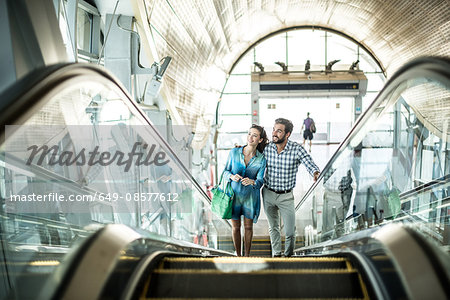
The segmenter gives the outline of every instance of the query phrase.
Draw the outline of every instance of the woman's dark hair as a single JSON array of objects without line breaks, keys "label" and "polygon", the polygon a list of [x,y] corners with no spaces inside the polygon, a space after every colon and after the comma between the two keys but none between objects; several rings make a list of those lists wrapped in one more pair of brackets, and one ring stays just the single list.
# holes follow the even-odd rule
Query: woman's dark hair
[{"label": "woman's dark hair", "polygon": [[257,145],[257,150],[261,153],[263,153],[264,149],[268,143],[268,140],[267,135],[263,127],[260,126],[255,124],[252,124],[251,128],[250,126],[250,129],[253,128],[259,131],[260,135],[260,138],[264,140],[263,141]]}]

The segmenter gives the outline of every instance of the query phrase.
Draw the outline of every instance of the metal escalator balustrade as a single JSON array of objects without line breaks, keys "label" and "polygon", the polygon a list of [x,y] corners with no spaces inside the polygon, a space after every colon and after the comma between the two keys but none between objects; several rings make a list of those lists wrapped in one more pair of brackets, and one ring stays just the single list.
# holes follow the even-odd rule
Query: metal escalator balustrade
[{"label": "metal escalator balustrade", "polygon": [[[1,280],[0,299],[29,298],[43,291],[52,294],[42,283],[55,274],[67,279],[61,273],[70,263],[76,268],[76,261],[65,258],[71,253],[83,257],[77,250],[80,244],[79,233],[83,232],[88,239],[94,239],[99,227],[109,223],[121,223],[141,229],[144,236],[150,231],[191,242],[196,231],[206,232],[208,246],[217,247],[218,236],[231,236],[228,224],[215,218],[208,210],[208,201],[169,147],[119,85],[92,66],[63,66],[47,78],[37,87],[30,88],[17,102],[24,111],[20,114],[16,106],[1,112],[9,116],[16,116],[11,132],[2,131],[1,136],[5,138],[0,146],[0,195],[5,205],[1,206]],[[344,239],[350,234],[364,229],[375,230],[379,226],[398,220],[406,220],[411,223],[420,221],[420,227],[436,232],[434,240],[448,246],[448,184],[434,184],[417,194],[406,192],[448,174],[448,124],[443,120],[424,117],[416,107],[431,111],[412,94],[403,90],[413,87],[434,99],[439,110],[448,113],[448,85],[443,84],[442,77],[429,76],[412,79],[406,77],[406,83],[387,88],[377,104],[350,135],[324,173],[315,190],[308,195],[297,215],[297,228],[304,228],[305,223],[312,225],[311,238],[306,239],[312,249],[325,248]],[[280,287],[300,285],[312,294],[319,288],[322,296],[339,280],[343,280],[332,295],[349,295],[349,286],[355,297],[366,298],[366,292],[359,273],[354,268],[313,271],[296,267],[276,269],[269,261],[268,269],[239,272],[239,266],[256,267],[268,261],[228,263],[232,273],[223,270],[186,267],[180,272],[169,265],[154,271],[143,297],[166,296],[187,282],[195,288],[183,290],[186,294],[206,287],[198,279],[213,280],[215,284],[226,287],[225,277],[237,285],[248,279],[254,284],[255,297],[266,297],[277,293],[268,287],[275,281]],[[108,166],[104,169],[84,164],[71,169],[63,165],[51,164],[51,153],[40,163],[27,163],[24,147],[35,144],[39,145],[58,146],[55,157],[61,157],[80,148],[94,145],[101,140],[109,150],[130,152],[128,141],[147,141],[149,145],[155,142],[172,159],[170,165],[162,168],[137,166],[127,175],[119,166]],[[174,205],[158,202],[157,207],[147,206],[140,201],[128,201],[113,203],[94,197],[99,194],[117,196],[133,191],[139,195],[154,191],[161,194],[171,187],[187,202],[193,211],[188,215]],[[13,195],[50,195],[50,192],[65,196],[77,194],[95,199],[84,206],[79,203],[50,202],[45,205],[38,203],[13,201]],[[103,273],[92,295],[98,295],[108,276]],[[109,268],[113,268],[117,258],[127,261],[125,257],[111,255]],[[86,283],[81,272],[79,286],[92,286],[94,282]],[[83,264],[88,269],[92,266],[87,259]],[[78,289],[71,287],[72,295],[78,294]],[[392,253],[396,251],[395,243],[389,248]],[[168,180],[168,174],[180,176]],[[180,252],[186,252],[189,247],[188,243]],[[294,294],[283,296],[298,297],[297,289]],[[95,261],[95,254],[90,253],[91,261]],[[386,269],[399,269],[396,264]],[[27,101],[34,102],[26,110]],[[448,63],[441,66],[448,72]],[[410,255],[410,248],[402,252]],[[197,254],[208,249],[197,249]],[[312,283],[303,287],[302,282]],[[58,227],[60,223],[70,225]]]},{"label": "metal escalator balustrade", "polygon": [[[400,223],[416,234],[398,244],[392,243],[407,235],[390,227],[387,231],[397,232],[398,236],[391,236],[382,241],[392,241],[388,254],[394,261],[394,268],[400,275],[401,280],[411,298],[427,295],[442,299],[450,296],[447,288],[450,281],[450,238],[449,180],[450,168],[450,59],[441,57],[424,57],[410,62],[402,68],[391,78],[366,112],[360,117],[352,130],[325,167],[319,179],[306,194],[296,207],[296,226],[306,231],[298,233],[305,236],[305,246],[295,250],[297,254],[317,253],[355,247],[360,239],[370,239],[379,229],[391,224]],[[426,265],[429,273],[422,273],[415,265]],[[411,246],[406,249],[407,245],[416,245],[417,251],[413,253]]]},{"label": "metal escalator balustrade", "polygon": [[[298,224],[297,228],[306,228],[305,224],[311,226],[314,237],[308,244],[328,241],[344,235],[380,225],[403,220],[414,223],[412,216],[416,216],[423,221],[416,222],[418,226],[434,227],[441,237],[448,235],[449,227],[448,177],[450,173],[449,152],[450,146],[448,137],[450,130],[450,62],[444,58],[423,58],[414,61],[404,67],[392,77],[367,111],[358,121],[324,169],[318,181],[308,192],[296,207],[296,220],[303,222]],[[448,239],[439,238],[443,248],[448,250]],[[419,189],[414,193],[410,192]]]},{"label": "metal escalator balustrade", "polygon": [[183,146],[177,144],[169,145],[160,132],[171,134],[166,128],[156,128],[113,76],[102,68],[85,64],[70,64],[54,66],[29,75],[1,95],[2,100],[0,142],[0,227],[1,231],[0,258],[3,264],[0,268],[1,274],[0,299],[28,298],[41,292],[45,281],[50,279],[51,275],[64,268],[67,262],[53,265],[45,269],[33,262],[41,260],[54,260],[61,262],[79,250],[79,246],[106,224],[119,223],[141,230],[143,236],[154,233],[193,243],[196,232],[205,232],[208,247],[217,248],[217,236],[231,235],[229,223],[215,217],[209,210],[209,198],[186,167],[187,163],[178,156],[182,151],[177,148]]},{"label": "metal escalator balustrade", "polygon": [[368,291],[359,273],[346,258],[338,257],[267,258],[250,257],[252,258],[232,257],[202,258],[184,257],[168,257],[163,259],[159,266],[150,274],[145,287],[141,295],[141,299],[190,298],[225,298],[230,299],[237,298],[241,299],[270,298],[293,298],[297,299],[306,298],[338,298],[369,299]]}]

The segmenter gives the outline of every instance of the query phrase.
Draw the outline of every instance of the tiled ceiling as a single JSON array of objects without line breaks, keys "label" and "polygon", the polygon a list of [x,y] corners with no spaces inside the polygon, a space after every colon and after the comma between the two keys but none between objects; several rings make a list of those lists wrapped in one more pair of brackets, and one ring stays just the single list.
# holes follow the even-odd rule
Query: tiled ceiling
[{"label": "tiled ceiling", "polygon": [[413,107],[419,120],[434,134],[442,139],[448,139],[445,135],[449,136],[450,132],[450,91],[445,87],[431,83],[424,83],[408,89],[401,95],[411,107]]},{"label": "tiled ceiling", "polygon": [[329,28],[343,33],[353,38],[368,49],[379,62],[388,77],[408,61],[419,56],[432,55],[450,56],[450,0],[396,0],[392,1],[370,0],[159,0],[145,0],[148,18],[159,57],[170,55],[174,58],[166,74],[166,83],[176,107],[187,124],[191,125],[196,133],[195,142],[200,146],[204,143],[210,131],[210,125],[214,118],[215,108],[225,81],[225,77],[239,56],[245,52],[251,45],[273,32],[297,26],[313,26]]}]

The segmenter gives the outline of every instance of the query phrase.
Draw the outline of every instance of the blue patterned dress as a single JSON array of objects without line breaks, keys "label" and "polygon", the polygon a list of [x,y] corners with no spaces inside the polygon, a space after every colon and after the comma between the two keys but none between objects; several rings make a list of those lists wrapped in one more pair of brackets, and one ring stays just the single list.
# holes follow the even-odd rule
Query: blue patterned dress
[{"label": "blue patterned dress", "polygon": [[[260,190],[263,184],[263,179],[266,166],[266,158],[258,151],[256,151],[256,155],[252,157],[247,166],[245,164],[243,150],[244,147],[239,147],[231,150],[226,163],[223,175],[223,180],[231,182],[231,186],[234,192],[232,215],[232,220],[240,220],[240,216],[243,215],[249,219],[253,219],[253,222],[256,223],[260,213],[261,200],[260,199]],[[244,186],[239,182],[232,181],[229,177],[234,174],[239,174],[244,178],[246,177],[255,180],[255,185]]]}]

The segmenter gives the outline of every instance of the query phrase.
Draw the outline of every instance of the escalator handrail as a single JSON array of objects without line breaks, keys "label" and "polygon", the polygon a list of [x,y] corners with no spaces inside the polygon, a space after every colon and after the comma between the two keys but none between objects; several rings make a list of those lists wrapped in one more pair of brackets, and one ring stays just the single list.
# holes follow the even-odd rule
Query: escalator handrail
[{"label": "escalator handrail", "polygon": [[[114,75],[104,68],[92,64],[72,63],[66,64],[59,64],[36,70],[27,75],[5,91],[0,96],[4,104],[1,106],[0,125],[2,129],[0,132],[0,145],[4,142],[5,136],[5,125],[18,125],[24,122],[31,111],[35,111],[44,105],[43,101],[38,101],[45,95],[49,93],[52,89],[56,88],[66,80],[79,76],[87,75],[100,76],[117,86],[127,100],[129,104],[135,108],[139,115],[153,130],[160,140],[166,151],[170,153],[183,173],[199,193],[203,201],[211,206],[211,200],[207,194],[178,157],[172,148],[160,134],[151,121],[137,104],[131,98],[127,90]],[[230,222],[224,221],[224,223],[231,227]]]},{"label": "escalator handrail", "polygon": [[12,213],[8,212],[7,214],[1,213],[0,214],[0,218],[7,219],[20,219],[20,221],[38,223],[42,225],[48,225],[53,226],[64,227],[71,230],[87,234],[89,232],[83,227],[72,224],[69,224],[64,222],[50,219],[33,215],[20,214],[16,213]]},{"label": "escalator handrail", "polygon": [[437,178],[431,181],[427,182],[407,191],[403,192],[399,194],[399,198],[402,199],[417,195],[441,185],[450,182],[450,173],[439,178]]},{"label": "escalator handrail", "polygon": [[296,206],[295,211],[299,210],[302,205],[309,197],[324,177],[324,174],[332,170],[332,166],[334,162],[339,156],[342,151],[346,148],[352,138],[358,133],[374,112],[385,99],[388,96],[403,82],[416,78],[421,78],[425,75],[443,82],[450,87],[450,58],[446,57],[421,57],[411,61],[399,69],[387,82],[369,107],[357,120],[347,136],[341,143],[320,174],[318,179],[308,190]]}]

